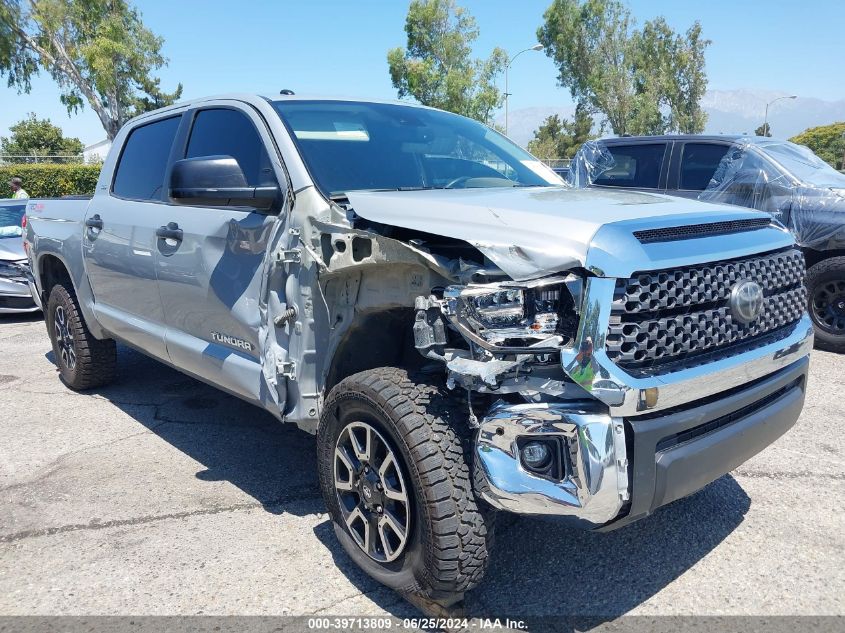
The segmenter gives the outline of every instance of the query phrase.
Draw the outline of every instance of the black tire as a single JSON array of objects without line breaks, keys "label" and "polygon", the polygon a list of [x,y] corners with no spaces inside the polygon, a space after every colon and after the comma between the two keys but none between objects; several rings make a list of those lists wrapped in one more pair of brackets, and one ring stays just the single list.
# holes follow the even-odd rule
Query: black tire
[{"label": "black tire", "polygon": [[[472,486],[472,434],[467,424],[466,404],[456,400],[436,377],[410,374],[403,369],[379,368],[350,376],[334,387],[326,400],[317,435],[320,484],[337,536],[348,555],[372,578],[410,598],[417,604],[431,602],[443,606],[453,605],[482,580],[492,542],[494,511],[480,505]],[[389,562],[377,561],[355,541],[341,511],[341,497],[350,494],[336,490],[335,453],[344,430],[361,422],[373,427],[395,452],[410,492],[408,537],[400,556]],[[353,497],[363,503],[364,497],[360,489]],[[349,469],[349,482],[354,480],[353,471]]]},{"label": "black tire", "polygon": [[72,288],[58,283],[51,289],[46,308],[45,319],[61,381],[70,388],[79,391],[104,385],[112,381],[116,374],[116,345],[113,339],[97,339],[92,335],[84,321],[78,305],[76,296]]},{"label": "black tire", "polygon": [[808,307],[815,331],[815,347],[827,351],[845,353],[845,257],[836,257],[821,261],[808,269],[806,279],[806,285],[808,289]]}]

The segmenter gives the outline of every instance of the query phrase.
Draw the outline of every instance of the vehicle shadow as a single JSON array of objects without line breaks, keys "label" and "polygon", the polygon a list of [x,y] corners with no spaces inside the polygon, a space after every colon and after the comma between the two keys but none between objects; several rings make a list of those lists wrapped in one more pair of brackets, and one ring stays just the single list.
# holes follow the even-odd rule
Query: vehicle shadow
[{"label": "vehicle shadow", "polygon": [[[644,520],[614,532],[603,533],[576,531],[558,523],[506,516],[500,521],[490,567],[482,584],[465,596],[466,615],[487,618],[563,616],[581,621],[586,617],[596,625],[626,613],[663,589],[709,553],[741,523],[751,504],[747,494],[731,476],[725,476],[691,497],[676,502]],[[94,391],[170,444],[204,466],[195,476],[203,481],[228,481],[259,502],[266,511],[276,514],[288,512],[301,516],[325,512],[318,486],[314,437],[291,426],[285,425],[266,412],[182,374],[131,349],[119,345],[119,378],[113,384]],[[360,591],[384,610],[400,618],[420,616],[414,607],[364,574],[345,553],[336,538],[328,518],[313,529],[316,536],[332,556],[337,566]],[[54,362],[52,351],[45,356]]]},{"label": "vehicle shadow", "polygon": [[[118,345],[118,379],[109,385],[86,392],[104,398],[162,439],[204,466],[195,476],[202,481],[228,481],[261,504],[265,510],[274,514],[291,513],[299,515],[311,514],[322,509],[317,478],[315,445],[313,437],[291,425],[285,425],[265,411],[183,374],[130,348]],[[55,355],[50,351],[44,356],[55,365]]]},{"label": "vehicle shadow", "polygon": [[[482,618],[553,618],[541,621],[559,631],[568,628],[557,618],[565,618],[573,625],[577,620],[578,630],[587,630],[629,612],[678,578],[721,543],[742,521],[750,506],[750,499],[733,477],[727,475],[695,494],[662,509],[646,519],[616,531],[604,533],[576,530],[554,522],[506,515],[499,522],[490,566],[480,586],[466,595],[464,606],[466,616]],[[332,554],[336,564],[362,592],[370,593],[379,585],[359,571],[336,540],[330,521],[315,527],[315,534]]]}]

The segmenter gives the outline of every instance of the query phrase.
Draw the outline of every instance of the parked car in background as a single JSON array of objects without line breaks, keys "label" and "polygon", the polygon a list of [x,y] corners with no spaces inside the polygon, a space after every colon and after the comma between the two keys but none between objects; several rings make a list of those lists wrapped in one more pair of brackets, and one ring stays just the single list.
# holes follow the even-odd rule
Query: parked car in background
[{"label": "parked car in background", "polygon": [[28,200],[9,199],[0,201],[0,314],[33,312],[41,309],[35,302],[31,289],[29,269],[22,239],[23,228],[21,224]]},{"label": "parked car in background", "polygon": [[768,212],[792,231],[804,253],[807,265],[808,307],[815,327],[817,347],[845,353],[845,176],[820,159],[808,148],[790,142],[761,137],[678,135],[674,136],[623,137],[586,142],[572,161],[568,177],[570,183],[580,187],[622,188],[667,194],[711,202],[734,204]]}]

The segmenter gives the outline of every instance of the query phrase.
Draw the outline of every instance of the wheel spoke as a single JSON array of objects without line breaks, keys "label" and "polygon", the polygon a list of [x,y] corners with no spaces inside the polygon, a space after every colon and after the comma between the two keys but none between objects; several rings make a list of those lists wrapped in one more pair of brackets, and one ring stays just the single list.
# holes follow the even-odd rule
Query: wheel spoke
[{"label": "wheel spoke", "polygon": [[[394,555],[395,551],[403,549],[407,536],[407,532],[389,512],[385,512],[378,521],[378,530],[381,543],[386,555],[389,557]],[[399,541],[398,545],[394,548],[391,543],[391,541],[386,532],[388,529],[396,536]]]},{"label": "wheel spoke", "polygon": [[370,462],[371,458],[372,433],[370,427],[365,425],[361,425],[356,428],[364,430],[364,443],[362,444],[355,430],[350,430],[349,435],[357,458],[362,462]]},{"label": "wheel spoke", "polygon": [[[355,470],[345,454],[345,453],[339,446],[335,451],[335,478],[334,482],[337,490],[347,492],[353,490],[353,479]],[[340,462],[347,471],[348,475],[348,479],[341,479],[338,468],[338,462]]]},{"label": "wheel spoke", "polygon": [[[369,551],[369,547],[371,539],[371,532],[369,523],[360,508],[356,507],[346,518],[346,523],[350,532],[358,543],[365,551]],[[355,525],[359,520],[363,527],[363,538]]]},{"label": "wheel spoke", "polygon": [[399,489],[394,488],[387,476],[388,470],[392,467],[396,470],[397,466],[394,456],[392,452],[388,452],[379,469],[379,475],[381,479],[383,487],[383,492],[386,498],[406,504],[407,504],[407,498],[401,478],[397,477],[400,487]]}]

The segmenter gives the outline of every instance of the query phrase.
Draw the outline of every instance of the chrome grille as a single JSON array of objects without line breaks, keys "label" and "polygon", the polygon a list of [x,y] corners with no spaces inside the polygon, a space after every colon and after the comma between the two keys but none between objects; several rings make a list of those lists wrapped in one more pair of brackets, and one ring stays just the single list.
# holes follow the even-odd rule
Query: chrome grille
[{"label": "chrome grille", "polygon": [[[617,281],[606,344],[608,357],[619,366],[634,368],[651,367],[734,346],[785,327],[799,319],[806,308],[806,292],[803,285],[804,259],[800,251],[792,249],[761,256],[732,260],[674,270],[640,273],[630,278]],[[765,299],[761,315],[754,321],[746,325],[733,318],[728,304],[732,287],[741,280],[754,280],[763,287]]]}]

